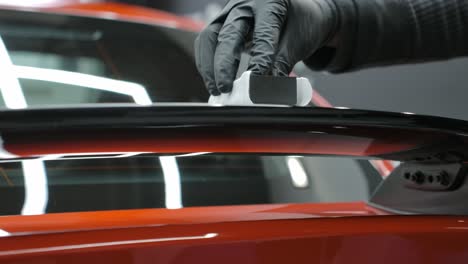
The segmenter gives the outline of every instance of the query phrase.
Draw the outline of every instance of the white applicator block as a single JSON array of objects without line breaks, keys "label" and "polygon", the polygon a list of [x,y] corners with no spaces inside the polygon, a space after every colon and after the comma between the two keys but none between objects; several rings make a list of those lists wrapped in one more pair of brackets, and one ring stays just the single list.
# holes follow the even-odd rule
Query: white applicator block
[{"label": "white applicator block", "polygon": [[259,104],[275,104],[282,105],[305,106],[310,103],[313,94],[313,90],[307,78],[281,77],[251,75],[250,70],[243,73],[241,77],[234,82],[233,89],[230,93],[221,94],[220,96],[211,96],[209,100],[209,104],[224,105],[242,105],[240,106]]}]

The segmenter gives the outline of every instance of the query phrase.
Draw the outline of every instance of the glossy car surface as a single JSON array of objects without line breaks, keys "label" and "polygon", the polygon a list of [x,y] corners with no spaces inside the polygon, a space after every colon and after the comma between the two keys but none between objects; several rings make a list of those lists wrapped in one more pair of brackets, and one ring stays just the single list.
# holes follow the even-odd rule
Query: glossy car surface
[{"label": "glossy car surface", "polygon": [[289,261],[300,263],[318,262],[323,263],[411,263],[444,263],[448,260],[452,263],[464,263],[466,259],[466,218],[454,217],[440,217],[389,216],[377,218],[369,217],[289,220],[261,221],[243,221],[211,224],[150,226],[140,227],[105,229],[66,233],[39,234],[32,236],[21,236],[1,239],[2,250],[1,257],[3,263],[99,263],[103,262],[124,263],[192,263],[196,262],[211,263],[283,263]]},{"label": "glossy car surface", "polygon": [[[4,263],[58,263],[73,262],[155,263],[217,262],[238,263],[281,263],[292,260],[298,263],[320,262],[325,263],[362,263],[383,262],[441,263],[448,259],[455,264],[466,261],[466,235],[468,218],[464,216],[398,216],[362,202],[318,203],[192,207],[173,210],[157,209],[56,213],[38,215],[8,216],[0,218],[3,238],[0,239],[0,260]],[[423,153],[428,156],[440,157],[444,150],[436,142],[458,142],[458,146],[465,150],[462,123],[453,120],[349,110],[258,108],[221,108],[168,106],[148,108],[135,107],[103,108],[62,109],[59,113],[55,109],[8,111],[1,113],[2,120],[11,120],[1,125],[3,152],[11,155],[1,164],[35,160],[52,161],[68,154],[72,160],[77,158],[92,159],[103,152],[152,153],[156,155],[182,155],[188,152],[238,153],[287,153],[291,155],[317,154],[342,155],[345,148],[347,156],[382,156],[408,162],[418,161],[418,150],[433,149]],[[264,144],[257,135],[264,134],[268,130],[268,144]],[[303,148],[305,141],[309,142],[308,149]],[[250,113],[250,118],[238,118]],[[234,139],[236,144],[228,145]]]},{"label": "glossy car surface", "polygon": [[[368,165],[368,160],[386,165],[385,175],[393,171],[393,164],[427,161],[437,164],[466,162],[467,123],[447,119],[341,109],[251,108],[222,108],[186,104],[155,107],[116,106],[69,109],[56,108],[44,109],[10,110],[0,112],[0,222],[0,263],[319,263],[465,263],[468,259],[468,218],[463,214],[446,213],[442,208],[438,215],[381,206],[372,202],[372,192],[386,182]],[[97,3],[33,8],[28,17],[49,23],[54,28],[81,25],[81,18],[88,18],[107,31],[116,21],[127,28],[142,30],[135,24],[155,26],[165,34],[185,32],[191,37],[201,28],[200,24],[162,12],[119,4]],[[291,181],[264,181],[262,177],[255,177],[257,160],[309,161],[316,170],[329,158],[333,162],[322,173],[310,174],[307,187],[291,187]],[[202,102],[207,96],[199,84],[190,96],[178,92],[186,88],[184,79],[195,86],[197,78],[186,73],[172,93],[157,79],[145,84],[152,102],[157,103],[176,100]],[[167,157],[179,161],[183,205],[168,206],[168,179],[161,176],[165,171],[156,165],[151,167],[152,179],[147,180],[148,160],[157,161]],[[332,199],[328,196],[337,190],[351,190],[359,179],[352,170],[337,175],[333,170],[335,159],[351,159],[354,169],[356,160],[365,172],[367,182],[349,199]],[[319,198],[304,197],[268,199],[263,187],[278,183],[295,195],[309,189]],[[115,78],[117,71],[139,63],[124,61],[106,78]],[[314,105],[331,106],[321,95],[315,95]],[[140,74],[130,71],[131,81],[146,82],[148,78],[134,78]],[[174,52],[188,58],[189,49]],[[27,181],[45,176],[48,182]],[[29,50],[28,46],[19,45],[12,50]],[[51,52],[60,54],[64,50],[51,48]],[[398,163],[384,162],[380,159],[393,160]],[[14,19],[4,11],[3,16]],[[53,19],[43,18],[48,13]],[[200,170],[207,175],[198,176]],[[327,183],[335,187],[327,189]],[[127,98],[118,101],[129,102]]]}]

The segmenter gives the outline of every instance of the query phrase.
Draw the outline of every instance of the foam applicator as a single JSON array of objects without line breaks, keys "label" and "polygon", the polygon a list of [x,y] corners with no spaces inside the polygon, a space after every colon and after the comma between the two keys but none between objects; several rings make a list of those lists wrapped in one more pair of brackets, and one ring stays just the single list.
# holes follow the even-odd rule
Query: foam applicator
[{"label": "foam applicator", "polygon": [[210,104],[225,105],[246,105],[263,104],[305,106],[312,100],[313,90],[307,78],[284,77],[262,76],[252,75],[250,71],[247,71],[243,73],[241,77],[234,82],[232,92],[223,94],[219,96],[211,96],[208,103]]}]

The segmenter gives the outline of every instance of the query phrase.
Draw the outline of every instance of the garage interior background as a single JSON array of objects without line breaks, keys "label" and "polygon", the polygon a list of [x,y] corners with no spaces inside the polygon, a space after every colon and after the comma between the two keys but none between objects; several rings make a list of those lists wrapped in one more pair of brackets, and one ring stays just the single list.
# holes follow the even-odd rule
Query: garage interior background
[{"label": "garage interior background", "polygon": [[[299,73],[306,75],[313,79],[314,88],[321,92],[333,105],[354,108],[415,113],[449,117],[468,120],[468,106],[467,102],[468,94],[468,59],[458,59],[448,61],[413,65],[385,67],[337,75],[330,75],[322,73],[314,73],[298,69]],[[144,0],[121,0],[120,2],[143,5],[160,9],[201,20],[208,21],[216,15],[227,1],[223,0],[176,0],[166,1]]]}]

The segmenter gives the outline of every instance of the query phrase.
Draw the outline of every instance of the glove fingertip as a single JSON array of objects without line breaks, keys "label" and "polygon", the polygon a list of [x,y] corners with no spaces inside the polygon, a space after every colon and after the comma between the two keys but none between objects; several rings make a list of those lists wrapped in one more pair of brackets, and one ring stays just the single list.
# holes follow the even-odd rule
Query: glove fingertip
[{"label": "glove fingertip", "polygon": [[272,74],[275,76],[289,76],[289,75],[292,70],[292,66],[288,63],[283,60],[277,60],[274,64],[272,71]]},{"label": "glove fingertip", "polygon": [[220,91],[215,88],[214,89],[212,88],[210,89],[208,89],[208,92],[211,94],[209,95],[218,96],[222,93]]},{"label": "glove fingertip", "polygon": [[257,63],[251,62],[248,67],[248,71],[251,71],[253,75],[268,75],[270,72],[270,68],[268,67]]},{"label": "glove fingertip", "polygon": [[218,90],[222,93],[230,93],[232,91],[233,85],[234,84],[226,82],[222,82],[218,84]]}]

